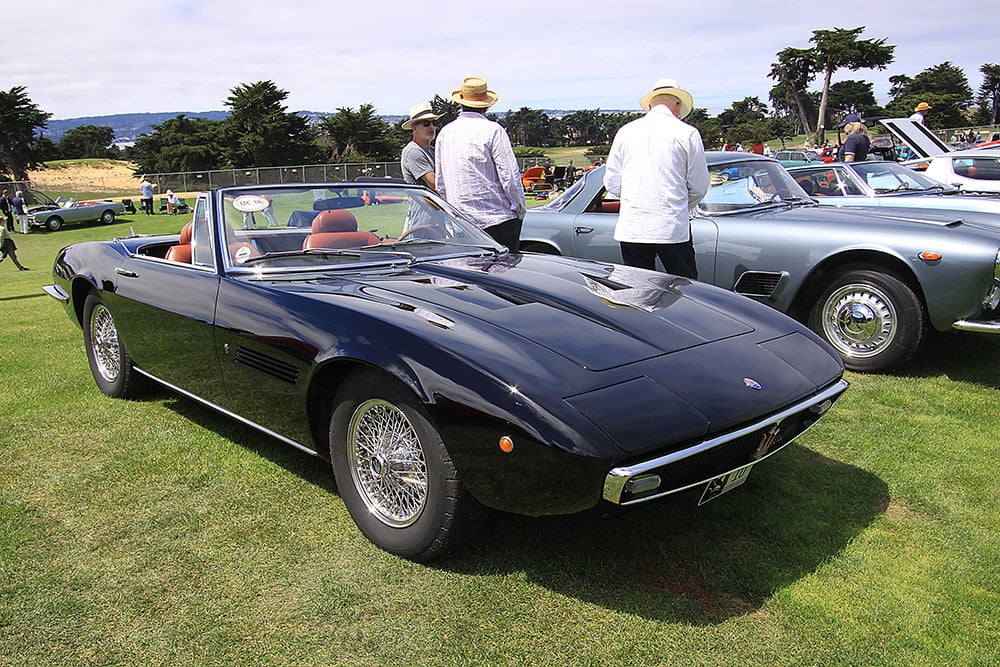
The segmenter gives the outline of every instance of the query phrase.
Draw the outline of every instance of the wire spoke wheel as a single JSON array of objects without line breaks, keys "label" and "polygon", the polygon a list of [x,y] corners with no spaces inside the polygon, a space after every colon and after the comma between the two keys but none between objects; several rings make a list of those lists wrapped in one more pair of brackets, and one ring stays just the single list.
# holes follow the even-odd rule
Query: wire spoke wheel
[{"label": "wire spoke wheel", "polygon": [[351,420],[348,433],[348,455],[353,481],[364,503],[373,515],[387,525],[395,527],[409,526],[419,518],[426,504],[428,492],[427,466],[418,436],[413,426],[400,409],[385,401],[374,398],[359,405]]},{"label": "wire spoke wheel", "polygon": [[94,308],[90,319],[91,347],[95,364],[99,373],[108,383],[115,383],[121,375],[121,348],[117,329],[110,311],[101,303]]}]

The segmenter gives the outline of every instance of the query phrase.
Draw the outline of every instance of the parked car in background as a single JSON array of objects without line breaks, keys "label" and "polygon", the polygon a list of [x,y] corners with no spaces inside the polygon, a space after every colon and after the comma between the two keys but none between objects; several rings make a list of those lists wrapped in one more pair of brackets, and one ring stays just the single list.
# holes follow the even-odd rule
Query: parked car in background
[{"label": "parked car in background", "polygon": [[875,208],[887,213],[905,215],[908,209],[954,214],[964,222],[972,222],[1000,229],[1000,197],[971,195],[957,188],[937,181],[898,163],[889,161],[862,161],[856,162],[792,167],[788,170],[805,192],[822,205],[849,207]]},{"label": "parked car in background", "polygon": [[112,224],[118,215],[125,214],[126,206],[123,202],[116,202],[109,200],[93,200],[81,201],[65,198],[53,199],[40,191],[28,189],[23,192],[27,205],[29,226],[46,228],[56,232],[66,224],[73,223],[99,221],[104,224]]},{"label": "parked car in background", "polygon": [[782,165],[788,167],[806,164],[817,163],[822,163],[823,159],[817,151],[801,149],[803,150],[783,150],[775,153],[774,158],[779,161]]},{"label": "parked car in background", "polygon": [[[202,194],[181,234],[131,237],[68,246],[55,258],[49,294],[63,302],[72,321],[81,327],[90,369],[99,389],[113,397],[136,396],[148,378],[279,440],[331,462],[339,494],[362,532],[384,550],[417,560],[430,560],[462,544],[485,519],[484,507],[537,516],[634,505],[689,489],[699,504],[741,484],[750,470],[817,422],[847,387],[840,358],[820,337],[779,312],[711,285],[599,262],[509,253],[427,188],[378,182],[231,187]],[[363,198],[375,188],[384,197],[377,206]]]},{"label": "parked car in background", "polygon": [[940,182],[974,193],[1000,193],[1000,152],[992,148],[974,148],[962,150],[954,150],[922,124],[906,119],[880,119],[881,123],[895,136],[913,151],[915,158],[902,163]]},{"label": "parked car in background", "polygon": [[[907,216],[882,217],[875,212],[818,206],[777,161],[746,153],[712,152],[707,154],[712,184],[692,223],[700,280],[741,293],[789,314],[810,326],[839,352],[848,368],[860,371],[883,371],[900,365],[919,351],[930,331],[970,330],[1000,333],[1000,238],[995,231],[915,212]],[[602,183],[603,170],[595,170],[551,203],[528,210],[522,230],[522,250],[621,262],[620,246],[613,238],[619,202],[608,198]]]}]

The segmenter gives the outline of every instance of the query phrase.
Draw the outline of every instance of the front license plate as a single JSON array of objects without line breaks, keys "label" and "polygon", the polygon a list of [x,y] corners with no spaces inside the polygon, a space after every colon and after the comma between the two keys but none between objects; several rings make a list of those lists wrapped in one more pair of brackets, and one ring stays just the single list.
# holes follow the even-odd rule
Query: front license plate
[{"label": "front license plate", "polygon": [[729,491],[745,482],[749,474],[753,464],[748,464],[742,467],[718,477],[708,482],[698,504],[699,506]]}]

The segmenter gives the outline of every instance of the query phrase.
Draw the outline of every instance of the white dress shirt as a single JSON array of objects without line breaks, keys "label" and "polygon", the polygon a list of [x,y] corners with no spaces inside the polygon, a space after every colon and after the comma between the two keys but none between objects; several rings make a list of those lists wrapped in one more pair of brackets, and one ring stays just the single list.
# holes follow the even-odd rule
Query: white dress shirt
[{"label": "white dress shirt", "polygon": [[463,112],[439,131],[435,144],[435,167],[437,191],[451,204],[464,213],[483,228],[517,218],[523,218],[526,211],[525,196],[520,171],[508,135],[502,126],[477,112]]},{"label": "white dress shirt", "polygon": [[644,116],[623,126],[616,134],[607,161],[603,183],[610,194],[620,197],[621,203],[614,239],[621,242],[661,244],[686,242],[690,237],[691,211],[706,194],[709,186],[709,177],[702,138],[698,130],[677,118],[666,106],[656,105]]}]

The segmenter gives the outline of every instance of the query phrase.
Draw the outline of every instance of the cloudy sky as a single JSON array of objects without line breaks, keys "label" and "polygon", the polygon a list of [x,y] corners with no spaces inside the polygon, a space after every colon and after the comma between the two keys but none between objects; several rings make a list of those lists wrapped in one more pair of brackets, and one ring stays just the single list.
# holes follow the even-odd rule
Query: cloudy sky
[{"label": "cloudy sky", "polygon": [[412,103],[449,95],[466,75],[484,76],[501,99],[494,109],[638,109],[638,99],[660,77],[671,77],[693,93],[697,105],[716,115],[735,101],[754,95],[765,102],[773,81],[766,77],[778,51],[788,46],[807,48],[813,30],[867,26],[862,38],[884,38],[895,47],[895,61],[884,71],[839,72],[835,80],[857,78],[872,81],[878,102],[886,103],[891,74],[913,75],[947,60],[964,70],[975,93],[981,84],[980,64],[1000,61],[996,44],[1000,15],[997,0],[951,0],[945,3],[919,0],[848,3],[775,0],[762,2],[643,0],[500,0],[495,2],[367,0],[36,0],[4,3],[0,90],[24,85],[31,100],[56,119],[138,112],[188,112],[226,109],[225,100],[236,85],[269,79],[288,94],[287,109],[326,112],[372,102],[380,114],[404,115]]}]

